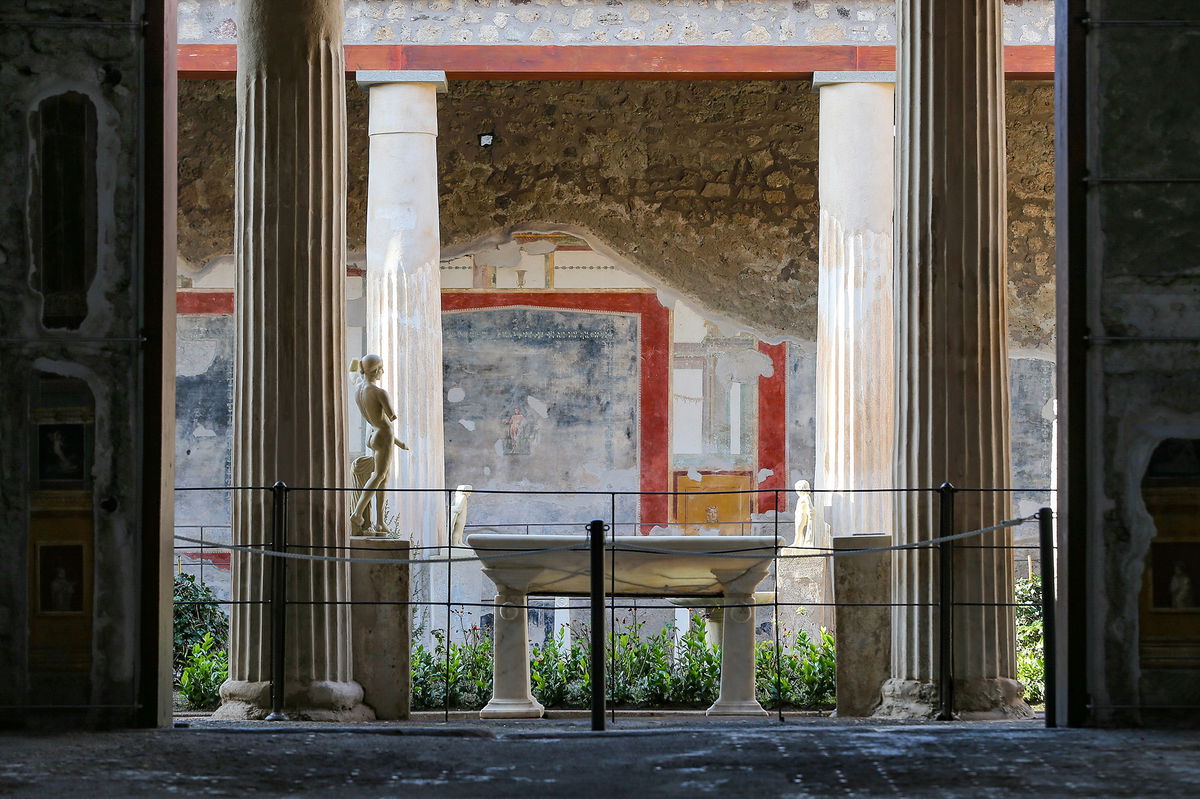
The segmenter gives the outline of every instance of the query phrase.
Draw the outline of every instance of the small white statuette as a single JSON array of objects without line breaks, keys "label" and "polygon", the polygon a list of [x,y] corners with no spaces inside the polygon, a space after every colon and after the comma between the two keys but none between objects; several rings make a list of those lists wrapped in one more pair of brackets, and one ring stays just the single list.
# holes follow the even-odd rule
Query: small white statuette
[{"label": "small white statuette", "polygon": [[[397,417],[391,406],[388,394],[378,383],[384,372],[382,357],[369,354],[352,362],[351,371],[359,374],[359,382],[354,394],[355,402],[361,414],[373,429],[367,441],[367,448],[372,454],[356,458],[352,467],[355,486],[354,503],[350,518],[352,535],[386,535],[390,532],[385,523],[385,489],[391,462],[393,444],[403,450],[409,449],[405,444],[394,437],[391,424]],[[373,498],[375,505],[375,526],[370,525],[369,506]]]}]

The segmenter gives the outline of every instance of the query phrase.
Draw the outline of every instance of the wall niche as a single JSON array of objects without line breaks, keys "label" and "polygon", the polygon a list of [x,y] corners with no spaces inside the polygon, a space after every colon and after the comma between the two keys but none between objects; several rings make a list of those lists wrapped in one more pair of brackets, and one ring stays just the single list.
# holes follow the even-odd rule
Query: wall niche
[{"label": "wall niche", "polygon": [[69,91],[42,100],[30,118],[32,153],[29,220],[31,225],[32,262],[31,285],[43,298],[42,323],[45,328],[78,329],[88,314],[87,292],[96,271],[97,233],[96,160],[97,113],[92,100],[81,93]]},{"label": "wall niche", "polygon": [[1162,441],[1154,451],[1142,482],[1143,501],[1153,520],[1156,532],[1146,559],[1140,602],[1140,659],[1143,669],[1200,668],[1200,439],[1169,438]]},{"label": "wall niche", "polygon": [[92,468],[94,461],[94,396],[84,380],[40,373],[35,378],[29,415],[33,435],[30,441],[30,519],[28,548],[29,650],[30,691],[34,702],[42,704],[80,704],[88,701],[90,691],[88,677],[92,664],[94,529]]}]

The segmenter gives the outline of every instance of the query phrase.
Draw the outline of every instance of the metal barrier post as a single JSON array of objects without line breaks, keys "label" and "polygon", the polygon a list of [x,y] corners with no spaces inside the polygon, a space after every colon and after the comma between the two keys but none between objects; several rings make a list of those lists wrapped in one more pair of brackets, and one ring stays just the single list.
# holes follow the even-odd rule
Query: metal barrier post
[{"label": "metal barrier post", "polygon": [[602,520],[593,520],[588,526],[590,541],[590,560],[591,566],[590,583],[591,645],[591,708],[592,730],[602,731],[606,728],[605,710],[605,673],[604,596],[604,540],[605,526]]},{"label": "metal barrier post", "polygon": [[[953,560],[954,554],[952,541],[942,541],[939,545],[939,670],[938,678],[940,706],[938,720],[953,720],[954,697],[953,652]],[[939,519],[940,525],[939,537],[946,538],[953,534],[954,520],[954,501],[955,487],[946,481],[939,487],[940,509]]]},{"label": "metal barrier post", "polygon": [[1041,568],[1041,581],[1043,624],[1043,635],[1045,726],[1049,728],[1057,727],[1056,706],[1057,699],[1056,680],[1056,628],[1055,605],[1056,592],[1053,517],[1053,510],[1044,507],[1039,510],[1038,515]]},{"label": "metal barrier post", "polygon": [[[266,718],[270,721],[288,720],[284,710],[285,684],[286,601],[287,558],[276,556],[271,559],[271,598],[270,602],[271,616],[271,693],[272,711]],[[272,552],[281,554],[287,551],[287,501],[288,487],[281,481],[275,483],[271,489],[273,505],[273,528],[271,546]]]}]

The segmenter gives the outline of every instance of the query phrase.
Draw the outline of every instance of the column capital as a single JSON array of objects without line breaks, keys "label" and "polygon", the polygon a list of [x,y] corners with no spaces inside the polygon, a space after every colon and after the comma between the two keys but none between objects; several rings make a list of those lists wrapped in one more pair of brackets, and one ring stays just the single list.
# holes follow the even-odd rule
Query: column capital
[{"label": "column capital", "polygon": [[433,84],[439,94],[447,91],[447,79],[444,71],[434,70],[361,70],[355,72],[355,80],[361,88],[368,89],[373,86],[400,83],[418,83]]},{"label": "column capital", "polygon": [[883,83],[894,84],[896,75],[895,71],[818,71],[813,73],[812,88],[814,92],[818,92],[824,86],[849,83]]}]

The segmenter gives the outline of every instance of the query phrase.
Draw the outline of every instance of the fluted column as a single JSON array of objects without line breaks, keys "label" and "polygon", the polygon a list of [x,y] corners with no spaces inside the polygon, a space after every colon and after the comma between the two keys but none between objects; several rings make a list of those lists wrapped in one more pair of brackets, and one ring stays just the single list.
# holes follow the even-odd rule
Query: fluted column
[{"label": "fluted column", "polygon": [[[384,382],[398,416],[395,428],[397,437],[408,444],[410,452],[399,452],[392,460],[394,473],[388,485],[401,488],[441,489],[445,483],[443,418],[440,259],[440,234],[437,173],[437,91],[445,91],[445,73],[424,71],[357,72],[357,81],[370,91],[366,298],[368,349],[384,357]],[[415,492],[388,494],[389,518],[395,518],[394,530],[418,545],[446,544],[446,497],[440,493]]]},{"label": "fluted column", "polygon": [[[333,487],[346,485],[344,289],[346,184],[342,0],[244,0],[240,3],[238,56],[235,232],[237,317],[232,478],[235,485],[268,486],[278,480],[297,487]],[[339,563],[292,560],[288,564],[286,627],[285,707],[293,717],[317,720],[364,719],[373,717],[351,675],[349,607],[324,603],[349,599],[347,566]],[[269,710],[271,625],[266,606],[235,604],[232,616],[230,678],[222,688],[223,717],[260,717]],[[289,499],[289,541],[294,552],[325,553],[347,542],[347,508],[343,493],[293,491]],[[234,492],[233,537],[238,544],[261,545],[270,539],[272,518],[270,492]],[[261,600],[269,595],[269,562],[264,558],[235,554],[233,569],[234,600]]]},{"label": "fluted column", "polygon": [[[1002,0],[898,0],[898,22],[895,306],[897,375],[896,486],[929,488],[948,480],[961,488],[1006,488],[1009,484],[1009,386],[1007,369],[1005,143],[1001,16]],[[914,605],[894,608],[892,678],[885,686],[882,714],[929,715],[937,700],[937,612],[929,605],[937,596],[936,554],[922,549],[896,552],[893,571],[895,601]],[[954,657],[956,708],[965,714],[1028,715],[1016,681],[1012,608],[963,605],[955,609]],[[1012,560],[1008,550],[958,547],[953,567],[957,602],[991,603],[1012,601]],[[927,492],[898,496],[895,533],[898,544],[930,538],[938,531],[937,497]],[[1008,495],[965,491],[958,494],[953,529],[963,531],[989,526],[1011,515]],[[969,542],[983,546],[1008,544],[1010,536],[1000,531]]]},{"label": "fluted column", "polygon": [[[894,390],[892,284],[893,240],[894,72],[819,72],[814,74],[813,88],[820,92],[819,145],[820,236],[817,354],[817,488],[837,491],[891,487],[894,423]],[[821,510],[816,545],[828,548],[832,535],[891,532],[893,505],[890,494],[818,493]]]}]

